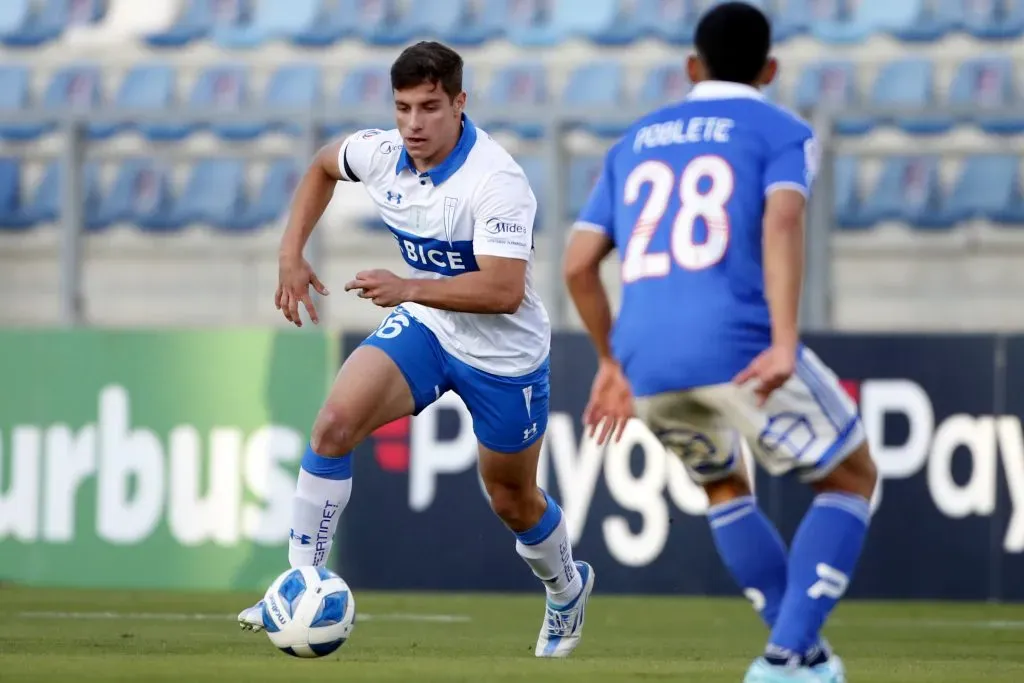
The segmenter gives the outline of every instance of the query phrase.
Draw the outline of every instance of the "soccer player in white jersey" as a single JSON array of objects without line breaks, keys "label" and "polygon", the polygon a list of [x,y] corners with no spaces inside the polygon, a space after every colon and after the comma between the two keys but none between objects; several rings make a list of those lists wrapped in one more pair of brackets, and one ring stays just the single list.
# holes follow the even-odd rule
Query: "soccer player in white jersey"
[{"label": "soccer player in white jersey", "polygon": [[[449,390],[458,393],[470,411],[479,445],[479,469],[493,510],[516,537],[515,549],[547,588],[546,612],[534,654],[539,657],[566,657],[580,643],[585,607],[595,581],[590,565],[575,561],[560,507],[537,483],[538,456],[548,420],[550,324],[532,282],[533,228],[537,203],[524,172],[508,153],[466,116],[460,55],[437,42],[421,42],[404,50],[390,69],[398,129],[361,131],[321,149],[297,188],[280,251],[280,274],[275,303],[289,321],[301,327],[300,303],[317,323],[309,287],[327,296],[327,290],[301,255],[304,245],[329,202],[337,181],[362,183],[393,234],[409,269],[406,278],[381,269],[360,271],[344,288],[393,311],[345,361],[313,425],[310,442],[301,464],[293,506],[289,560],[292,566],[326,565],[337,523],[352,490],[351,450],[374,430],[401,417],[417,414]],[[241,626],[260,631],[266,617],[260,603],[238,615]],[[450,540],[438,537],[438,553]]]},{"label": "soccer player in white jersey", "polygon": [[[767,17],[749,3],[731,2],[717,5],[701,18],[695,34],[696,55],[689,59],[688,72],[695,85],[686,99],[641,117],[609,151],[604,168],[574,230],[565,258],[566,283],[601,359],[584,419],[601,441],[619,434],[635,412],[708,494],[710,527],[721,559],[771,631],[764,654],[756,659],[745,676],[748,683],[798,681],[841,682],[846,673],[821,637],[822,626],[849,584],[866,535],[876,474],[856,409],[833,375],[799,339],[797,321],[803,266],[804,211],[818,163],[813,130],[796,116],[766,101],[758,88],[772,81],[778,66],[769,56],[771,33]],[[757,506],[739,456],[741,438],[746,440],[759,462],[772,475],[795,474],[815,488],[816,497],[787,551],[775,527]],[[623,298],[615,328],[598,269],[601,261],[617,247],[622,265]]]}]

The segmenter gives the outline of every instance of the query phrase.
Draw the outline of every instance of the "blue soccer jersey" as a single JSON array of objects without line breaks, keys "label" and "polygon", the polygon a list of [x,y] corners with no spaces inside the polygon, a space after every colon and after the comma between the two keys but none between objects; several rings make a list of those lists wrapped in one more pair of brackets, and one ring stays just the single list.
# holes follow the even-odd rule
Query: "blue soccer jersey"
[{"label": "blue soccer jersey", "polygon": [[762,258],[762,222],[766,197],[775,189],[786,188],[809,194],[817,163],[817,151],[812,129],[803,120],[765,100],[757,89],[735,83],[707,82],[696,84],[686,100],[661,109],[637,121],[608,152],[602,173],[580,215],[576,228],[601,231],[615,243],[622,265],[623,296],[612,339],[613,349],[638,396],[726,383],[771,343],[770,314],[765,297]]}]

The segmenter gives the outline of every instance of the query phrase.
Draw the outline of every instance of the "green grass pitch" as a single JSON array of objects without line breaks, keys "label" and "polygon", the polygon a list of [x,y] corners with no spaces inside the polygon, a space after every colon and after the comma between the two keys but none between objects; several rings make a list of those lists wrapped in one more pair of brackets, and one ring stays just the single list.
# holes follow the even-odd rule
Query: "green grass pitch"
[{"label": "green grass pitch", "polygon": [[[359,618],[351,640],[336,653],[320,660],[296,660],[275,650],[264,634],[241,633],[232,616],[258,596],[250,595],[30,589],[0,586],[0,679],[5,683],[160,681],[273,683],[387,681],[408,683],[497,682],[621,683],[627,681],[738,682],[767,635],[748,605],[740,600],[657,597],[594,596],[588,609],[585,636],[579,649],[567,660],[536,660],[532,651],[543,613],[541,595],[408,594],[356,593]],[[847,663],[850,680],[877,683],[1019,683],[1024,680],[1024,605],[850,602],[836,610],[827,634]]]}]

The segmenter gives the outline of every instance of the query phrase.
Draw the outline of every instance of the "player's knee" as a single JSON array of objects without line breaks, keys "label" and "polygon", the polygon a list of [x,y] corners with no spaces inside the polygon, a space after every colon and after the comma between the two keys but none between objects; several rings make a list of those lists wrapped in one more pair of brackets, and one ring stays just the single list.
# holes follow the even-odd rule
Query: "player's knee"
[{"label": "player's knee", "polygon": [[357,444],[358,434],[358,428],[345,412],[333,407],[325,407],[321,411],[316,420],[311,433],[310,445],[315,452],[326,456],[337,455],[342,455],[354,449]]},{"label": "player's knee", "polygon": [[500,483],[489,483],[487,488],[493,512],[507,525],[514,530],[524,530],[532,526],[543,515],[544,507],[541,496],[535,486],[523,486]]},{"label": "player's knee", "polygon": [[868,499],[872,497],[877,483],[878,475],[877,468],[871,456],[866,442],[860,446],[841,464],[815,487],[818,492],[836,491],[856,494]]}]

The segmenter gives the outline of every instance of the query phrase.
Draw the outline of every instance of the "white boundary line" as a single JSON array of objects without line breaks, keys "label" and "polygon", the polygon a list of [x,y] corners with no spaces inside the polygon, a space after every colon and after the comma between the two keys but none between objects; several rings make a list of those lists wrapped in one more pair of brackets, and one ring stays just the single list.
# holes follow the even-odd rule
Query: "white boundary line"
[{"label": "white boundary line", "polygon": [[[238,616],[226,614],[202,613],[165,613],[91,612],[28,611],[18,613],[19,618],[35,619],[113,620],[117,619],[143,621],[236,621]],[[443,623],[467,623],[472,620],[468,615],[396,613],[372,614],[357,612],[357,622],[374,621]]]}]

